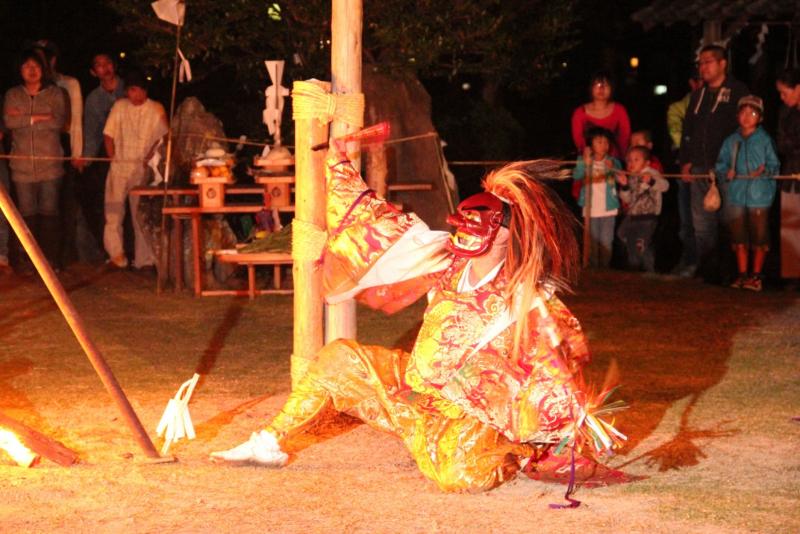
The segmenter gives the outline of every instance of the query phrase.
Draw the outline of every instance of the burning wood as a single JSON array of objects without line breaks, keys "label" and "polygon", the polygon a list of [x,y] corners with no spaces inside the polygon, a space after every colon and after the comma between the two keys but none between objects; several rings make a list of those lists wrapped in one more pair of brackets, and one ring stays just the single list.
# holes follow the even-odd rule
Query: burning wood
[{"label": "burning wood", "polygon": [[20,465],[31,467],[35,465],[40,455],[62,466],[70,466],[78,461],[77,454],[60,443],[9,417],[0,412],[0,449],[4,450]]},{"label": "burning wood", "polygon": [[25,446],[12,431],[0,428],[0,449],[5,450],[12,459],[19,465],[25,467],[32,467],[37,463],[40,457]]}]

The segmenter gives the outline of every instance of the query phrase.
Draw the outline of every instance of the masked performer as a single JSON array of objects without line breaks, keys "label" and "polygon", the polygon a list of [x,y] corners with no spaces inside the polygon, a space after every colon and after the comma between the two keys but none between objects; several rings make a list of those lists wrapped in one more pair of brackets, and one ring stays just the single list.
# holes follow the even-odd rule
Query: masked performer
[{"label": "masked performer", "polygon": [[539,162],[515,162],[487,176],[484,191],[463,201],[447,221],[456,227],[455,234],[432,231],[413,214],[402,213],[367,189],[358,173],[344,157],[329,158],[327,216],[329,234],[324,255],[326,299],[331,303],[356,296],[361,302],[392,313],[426,293],[429,301],[412,353],[359,344],[351,340],[336,340],[322,348],[273,421],[240,446],[212,454],[213,459],[280,467],[289,459],[280,446],[294,435],[307,430],[328,410],[346,413],[402,439],[423,474],[445,491],[487,490],[513,477],[522,465],[530,470],[544,455],[567,448],[609,450],[622,436],[597,416],[600,410],[581,381],[581,370],[590,358],[580,325],[553,292],[566,286],[576,267],[577,251],[570,213],[537,177],[555,168]]}]

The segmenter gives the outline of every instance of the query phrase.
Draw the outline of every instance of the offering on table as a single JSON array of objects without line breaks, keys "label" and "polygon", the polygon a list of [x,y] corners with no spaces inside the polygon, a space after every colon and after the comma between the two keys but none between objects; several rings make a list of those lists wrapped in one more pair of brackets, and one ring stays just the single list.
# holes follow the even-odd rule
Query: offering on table
[{"label": "offering on table", "polygon": [[225,185],[234,183],[233,170],[234,160],[231,154],[226,153],[224,149],[215,147],[208,150],[195,160],[194,167],[189,175],[192,183],[200,186],[200,206],[206,208],[220,207],[224,205]]},{"label": "offering on table", "polygon": [[279,145],[271,149],[268,154],[256,157],[253,164],[258,168],[254,173],[255,182],[263,185],[265,189],[265,203],[275,208],[284,207],[291,205],[290,194],[290,185],[294,183],[294,173],[292,169],[294,162],[294,158],[288,149]]}]

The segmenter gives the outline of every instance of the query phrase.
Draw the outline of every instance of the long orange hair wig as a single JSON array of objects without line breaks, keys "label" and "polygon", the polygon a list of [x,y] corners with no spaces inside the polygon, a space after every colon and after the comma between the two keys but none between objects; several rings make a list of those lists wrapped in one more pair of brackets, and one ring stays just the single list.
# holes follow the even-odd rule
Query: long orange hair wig
[{"label": "long orange hair wig", "polygon": [[509,240],[505,268],[508,285],[507,299],[510,310],[518,310],[514,341],[514,353],[527,342],[527,316],[542,284],[548,284],[567,291],[578,276],[579,252],[576,236],[576,219],[554,191],[544,182],[544,178],[557,178],[563,175],[559,163],[547,160],[530,160],[512,163],[490,173],[483,181],[484,189],[506,201],[510,206]]}]

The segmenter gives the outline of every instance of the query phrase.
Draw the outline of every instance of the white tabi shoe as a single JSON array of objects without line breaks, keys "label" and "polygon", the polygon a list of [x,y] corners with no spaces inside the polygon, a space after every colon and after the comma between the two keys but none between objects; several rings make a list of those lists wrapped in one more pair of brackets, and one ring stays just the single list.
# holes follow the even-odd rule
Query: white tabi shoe
[{"label": "white tabi shoe", "polygon": [[262,431],[253,433],[249,440],[235,447],[225,451],[213,452],[210,455],[212,459],[241,464],[254,464],[263,466],[276,468],[285,466],[288,460],[288,455],[282,451],[275,437],[270,432]]}]

